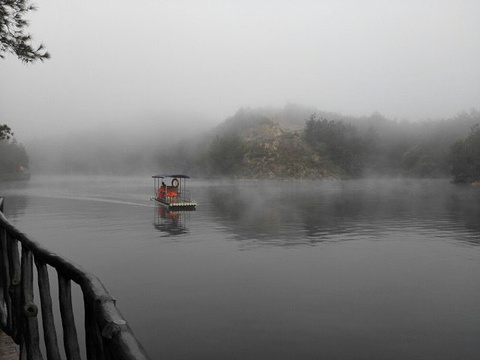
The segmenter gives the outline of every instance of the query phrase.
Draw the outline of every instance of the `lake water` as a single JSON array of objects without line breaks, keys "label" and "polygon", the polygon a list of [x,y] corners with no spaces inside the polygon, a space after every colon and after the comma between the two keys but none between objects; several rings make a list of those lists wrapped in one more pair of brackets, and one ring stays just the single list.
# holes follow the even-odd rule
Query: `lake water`
[{"label": "lake water", "polygon": [[279,181],[190,181],[192,195],[199,203],[197,211],[177,214],[160,211],[148,200],[154,191],[151,178],[53,177],[34,177],[29,183],[0,183],[0,193],[6,197],[5,214],[16,227],[48,248],[68,258],[97,275],[117,301],[117,305],[152,359],[479,359],[480,353],[480,188],[453,185],[444,180]]}]

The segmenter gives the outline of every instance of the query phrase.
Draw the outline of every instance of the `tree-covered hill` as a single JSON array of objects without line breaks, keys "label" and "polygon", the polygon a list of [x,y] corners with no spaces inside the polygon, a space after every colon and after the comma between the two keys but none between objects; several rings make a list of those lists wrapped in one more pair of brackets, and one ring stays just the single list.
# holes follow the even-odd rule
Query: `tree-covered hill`
[{"label": "tree-covered hill", "polygon": [[0,178],[4,177],[7,174],[21,174],[29,165],[29,159],[24,146],[16,141],[10,128],[4,124],[0,124]]},{"label": "tree-covered hill", "polygon": [[331,164],[324,163],[321,156],[314,153],[303,137],[301,132],[289,130],[266,117],[261,117],[252,122],[250,118],[244,123],[238,122],[232,127],[222,127],[222,131],[214,138],[210,145],[208,156],[210,166],[209,168],[213,175],[232,176],[254,178],[303,178],[336,177],[336,171],[331,169]]},{"label": "tree-covered hill", "polygon": [[474,183],[472,182],[480,183],[480,125],[476,124],[471,130],[469,135],[464,139],[459,140],[452,146],[451,151],[452,172],[455,182]]},{"label": "tree-covered hill", "polygon": [[[323,112],[307,107],[289,105],[282,109],[265,108],[253,109],[241,109],[234,115],[218,126],[195,147],[195,156],[189,160],[192,169],[200,170],[200,175],[258,178],[353,178],[365,176],[401,176],[431,178],[452,176],[451,148],[455,143],[466,136],[473,125],[480,122],[480,113],[474,110],[461,113],[451,119],[417,122],[390,120],[380,114],[375,113],[368,117],[355,117]],[[188,157],[188,151],[182,153]]]},{"label": "tree-covered hill", "polygon": [[[34,144],[28,144],[33,170],[37,172],[60,173],[132,175],[175,172],[184,173],[197,177],[214,177],[276,179],[292,178],[299,179],[338,179],[379,176],[436,177],[451,177],[455,167],[452,162],[452,146],[469,135],[470,129],[480,121],[480,113],[474,110],[461,113],[449,119],[414,122],[391,120],[376,112],[369,116],[357,117],[321,111],[315,108],[296,105],[288,105],[282,108],[243,108],[215,127],[206,126],[206,121],[190,115],[182,128],[183,118],[166,115],[158,118],[143,131],[128,132],[113,125],[108,132],[97,131],[93,134],[76,133],[75,137],[56,138]],[[457,144],[455,163],[460,164],[458,156],[467,156],[468,152],[461,152]],[[135,119],[135,123],[142,123],[143,119]],[[456,176],[458,182],[463,178]]]}]

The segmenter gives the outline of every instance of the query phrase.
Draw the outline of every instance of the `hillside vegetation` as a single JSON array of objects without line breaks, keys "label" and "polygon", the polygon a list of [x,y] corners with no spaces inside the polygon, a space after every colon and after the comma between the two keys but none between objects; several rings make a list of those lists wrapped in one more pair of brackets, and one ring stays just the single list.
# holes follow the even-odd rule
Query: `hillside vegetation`
[{"label": "hillside vegetation", "polygon": [[28,167],[29,163],[29,159],[25,149],[22,144],[18,143],[13,136],[14,135],[10,128],[5,124],[0,124],[0,178],[5,174],[22,172],[24,168]]},{"label": "hillside vegetation", "polygon": [[[474,110],[459,114],[454,118],[444,120],[412,122],[389,120],[377,112],[368,117],[351,117],[317,111],[314,109],[291,105],[281,109],[262,108],[258,109],[241,109],[233,116],[227,119],[210,133],[193,143],[179,145],[172,153],[182,154],[182,158],[175,155],[175,164],[160,160],[159,165],[167,168],[174,165],[198,176],[281,179],[286,178],[327,178],[340,179],[370,176],[399,176],[433,178],[454,176],[455,181],[470,181],[480,175],[473,170],[463,177],[455,174],[458,170],[452,161],[459,163],[459,158],[474,150],[461,150],[461,145],[475,124],[480,123],[480,113]],[[468,164],[473,164],[475,160],[469,160]],[[464,148],[472,149],[473,144]],[[465,140],[469,145],[473,140]]]},{"label": "hillside vegetation", "polygon": [[[459,182],[472,182],[480,180],[480,130],[475,125],[480,123],[480,113],[475,110],[461,113],[450,119],[415,122],[391,120],[378,113],[368,116],[356,117],[321,111],[314,108],[295,105],[288,105],[283,108],[243,108],[217,126],[208,130],[207,122],[190,115],[187,123],[180,117],[166,115],[152,118],[148,125],[134,131],[122,129],[118,126],[110,126],[107,132],[98,131],[92,134],[76,134],[72,137],[58,137],[30,145],[27,149],[34,172],[72,174],[149,175],[155,173],[184,173],[197,177],[253,178],[264,179],[342,179],[377,176],[399,176],[429,178],[447,177]],[[2,152],[3,161],[7,159],[5,148]],[[14,164],[23,164],[27,161],[18,160]],[[24,148],[17,147],[24,156]],[[142,123],[142,119],[137,119],[136,123]]]}]

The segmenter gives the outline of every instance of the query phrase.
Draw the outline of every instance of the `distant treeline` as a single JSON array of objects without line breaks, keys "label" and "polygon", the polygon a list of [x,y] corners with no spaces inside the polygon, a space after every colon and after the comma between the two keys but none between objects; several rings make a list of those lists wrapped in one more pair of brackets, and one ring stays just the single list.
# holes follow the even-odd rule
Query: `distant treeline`
[{"label": "distant treeline", "polygon": [[456,182],[462,182],[467,183],[476,182],[480,182],[480,126],[478,123],[474,126],[473,126],[468,137],[462,140],[458,140],[451,148],[450,158],[452,166],[452,174]]},{"label": "distant treeline", "polygon": [[[193,136],[172,117],[167,116],[150,122],[148,135],[138,131],[125,133],[114,127],[106,133],[82,134],[63,139],[58,137],[32,147],[31,161],[34,172],[81,174],[139,175],[175,172],[188,174],[197,177],[259,178],[272,179],[292,178],[305,179],[340,179],[379,176],[397,176],[431,178],[447,177],[459,182],[471,182],[480,180],[480,136],[479,132],[480,112],[473,110],[461,113],[449,119],[414,122],[391,120],[378,113],[362,117],[346,116],[297,105],[288,105],[283,108],[243,108],[217,126],[208,130],[198,130],[205,122],[201,121],[196,125],[195,117],[190,119],[190,129],[197,129]],[[16,147],[18,154],[25,157],[23,146],[9,144],[11,150]],[[142,119],[136,119],[135,123],[142,124]]]},{"label": "distant treeline", "polygon": [[28,167],[29,163],[29,159],[27,154],[23,145],[17,142],[13,137],[13,133],[9,127],[5,124],[0,124],[0,175],[7,173],[13,173],[20,172],[24,168]]},{"label": "distant treeline", "polygon": [[475,110],[461,113],[452,119],[413,122],[390,120],[377,113],[367,117],[344,117],[338,114],[320,112],[297,106],[288,106],[283,109],[242,109],[209,134],[197,141],[180,144],[171,151],[171,155],[158,157],[161,168],[178,168],[198,176],[215,176],[259,178],[355,178],[367,176],[400,176],[426,178],[450,177],[459,182],[469,182],[480,180],[480,129],[474,125],[480,123],[480,113]]}]

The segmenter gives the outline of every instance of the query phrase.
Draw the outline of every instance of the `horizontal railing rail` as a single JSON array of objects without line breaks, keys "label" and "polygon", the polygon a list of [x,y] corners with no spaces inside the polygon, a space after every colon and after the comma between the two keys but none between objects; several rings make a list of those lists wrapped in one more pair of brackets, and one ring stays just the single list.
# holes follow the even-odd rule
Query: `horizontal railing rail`
[{"label": "horizontal railing rail", "polygon": [[[6,218],[3,213],[4,199],[0,197],[0,326],[20,347],[21,359],[35,360],[42,359],[41,345],[45,347],[46,358],[50,360],[61,360],[59,343],[57,336],[49,276],[49,268],[55,269],[58,277],[58,302],[63,333],[63,350],[68,360],[79,360],[81,354],[72,302],[71,281],[75,282],[82,290],[84,307],[85,351],[88,360],[148,360],[148,356],[116,306],[115,300],[107,291],[99,279],[63,257],[51,252],[16,229]],[[40,337],[38,322],[38,307],[34,299],[34,262],[36,267],[43,333],[43,345]]]}]

